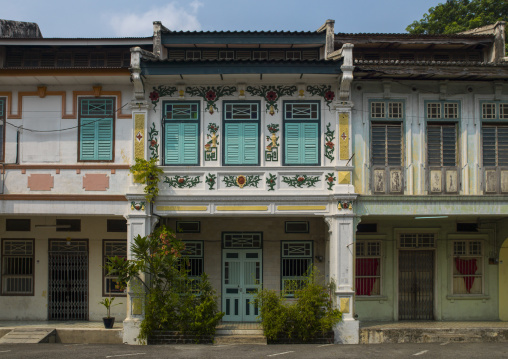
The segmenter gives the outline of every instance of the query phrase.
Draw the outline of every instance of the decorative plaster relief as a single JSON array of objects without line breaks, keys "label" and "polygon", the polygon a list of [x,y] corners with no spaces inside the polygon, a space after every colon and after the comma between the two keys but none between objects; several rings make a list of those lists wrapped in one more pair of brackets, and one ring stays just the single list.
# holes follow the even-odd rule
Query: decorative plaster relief
[{"label": "decorative plaster relief", "polygon": [[340,153],[340,160],[347,160],[350,158],[349,149],[349,113],[339,113],[339,125],[340,147],[339,145]]},{"label": "decorative plaster relief", "polygon": [[51,191],[51,190],[54,186],[54,178],[52,175],[48,174],[31,174],[28,178],[28,183],[27,187],[32,191]]},{"label": "decorative plaster relief", "polygon": [[106,191],[109,187],[109,177],[105,174],[86,174],[83,178],[83,188],[87,191]]},{"label": "decorative plaster relief", "polygon": [[134,115],[135,129],[134,133],[135,153],[135,158],[140,158],[144,159],[145,155],[145,142],[144,138],[145,134],[145,114],[139,113]]},{"label": "decorative plaster relief", "polygon": [[340,184],[350,184],[351,182],[351,172],[347,171],[339,171],[338,174],[339,181],[337,182]]}]

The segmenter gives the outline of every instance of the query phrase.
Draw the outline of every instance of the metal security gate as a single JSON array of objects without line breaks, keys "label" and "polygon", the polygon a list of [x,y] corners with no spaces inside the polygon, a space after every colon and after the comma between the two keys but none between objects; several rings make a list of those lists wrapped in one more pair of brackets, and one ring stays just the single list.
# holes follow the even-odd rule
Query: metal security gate
[{"label": "metal security gate", "polygon": [[399,320],[433,320],[434,316],[433,312],[434,302],[434,251],[430,250],[399,250],[399,303],[398,307],[399,316]]},{"label": "metal security gate", "polygon": [[88,320],[88,243],[84,240],[74,240],[70,241],[60,240],[50,240],[49,257],[49,279],[48,302],[48,320]]}]

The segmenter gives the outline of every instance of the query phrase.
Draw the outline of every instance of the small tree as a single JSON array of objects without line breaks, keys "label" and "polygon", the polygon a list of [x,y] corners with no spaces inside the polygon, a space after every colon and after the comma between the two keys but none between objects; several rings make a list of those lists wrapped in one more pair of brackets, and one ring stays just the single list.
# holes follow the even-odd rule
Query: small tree
[{"label": "small tree", "polygon": [[187,266],[188,260],[181,255],[184,248],[183,243],[176,238],[175,234],[163,225],[147,236],[143,237],[138,235],[131,246],[132,260],[116,257],[111,257],[107,266],[108,274],[118,276],[118,283],[140,285],[145,295],[144,318],[140,327],[140,340],[146,340],[155,330],[174,330],[186,333],[192,332],[198,336],[214,334],[216,326],[224,314],[218,310],[216,295],[205,274],[195,283],[187,277]]}]

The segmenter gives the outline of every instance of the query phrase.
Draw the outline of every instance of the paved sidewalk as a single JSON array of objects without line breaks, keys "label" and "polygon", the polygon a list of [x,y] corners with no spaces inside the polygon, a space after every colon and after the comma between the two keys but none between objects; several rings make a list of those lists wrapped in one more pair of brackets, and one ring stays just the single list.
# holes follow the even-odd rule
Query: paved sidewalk
[{"label": "paved sidewalk", "polygon": [[508,329],[508,322],[496,321],[404,321],[396,322],[364,321],[360,321],[360,329],[437,329],[462,329],[485,328],[504,328]]},{"label": "paved sidewalk", "polygon": [[[104,329],[104,325],[102,321],[98,322],[90,321],[0,321],[0,329],[6,329],[23,327],[32,328],[44,328],[67,329]],[[115,320],[114,329],[123,329],[123,320],[117,323]]]}]

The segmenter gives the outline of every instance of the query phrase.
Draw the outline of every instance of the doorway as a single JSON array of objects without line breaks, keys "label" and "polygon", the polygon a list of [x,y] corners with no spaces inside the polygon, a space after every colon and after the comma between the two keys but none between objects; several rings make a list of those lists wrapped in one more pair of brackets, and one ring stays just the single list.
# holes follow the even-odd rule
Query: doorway
[{"label": "doorway", "polygon": [[262,262],[261,233],[251,233],[233,234],[229,233],[224,235],[224,242],[222,256],[222,311],[226,313],[222,321],[255,322],[259,312],[258,308],[254,302],[256,293],[262,288]]},{"label": "doorway", "polygon": [[86,240],[50,240],[49,249],[49,272],[48,295],[48,320],[88,320],[88,244]]},{"label": "doorway", "polygon": [[434,320],[434,250],[399,250],[399,279],[398,320]]}]

